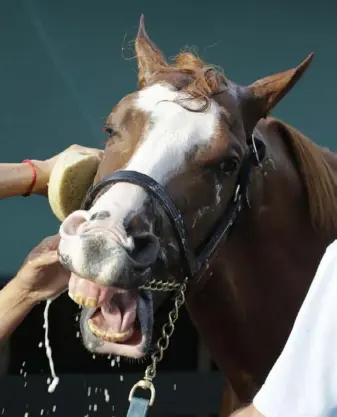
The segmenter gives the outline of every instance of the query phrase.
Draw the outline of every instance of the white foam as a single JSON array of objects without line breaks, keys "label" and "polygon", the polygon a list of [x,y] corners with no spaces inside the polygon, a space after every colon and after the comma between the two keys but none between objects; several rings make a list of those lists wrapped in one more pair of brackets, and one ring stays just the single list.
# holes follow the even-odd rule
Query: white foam
[{"label": "white foam", "polygon": [[49,308],[51,304],[52,300],[48,300],[47,299],[46,304],[44,311],[44,319],[45,339],[45,343],[46,355],[48,359],[50,369],[51,373],[53,379],[51,383],[48,387],[48,392],[52,394],[55,390],[59,382],[59,378],[56,376],[53,359],[52,358],[52,351],[50,346],[48,333],[49,329],[49,325],[48,318]]}]

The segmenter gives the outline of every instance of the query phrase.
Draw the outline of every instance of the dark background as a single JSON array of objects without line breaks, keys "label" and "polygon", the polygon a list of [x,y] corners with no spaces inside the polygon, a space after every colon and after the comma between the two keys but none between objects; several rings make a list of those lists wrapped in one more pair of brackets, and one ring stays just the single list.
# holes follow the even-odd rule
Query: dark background
[{"label": "dark background", "polygon": [[[132,41],[136,34],[140,14],[145,13],[147,31],[168,57],[177,54],[183,46],[196,46],[198,52],[206,61],[222,66],[228,77],[239,83],[248,84],[258,78],[296,66],[311,52],[315,52],[314,61],[303,79],[278,107],[274,114],[298,128],[317,143],[336,149],[337,37],[337,2],[330,0],[313,1],[227,0],[116,1],[110,0],[2,0],[0,7],[0,137],[3,162],[18,162],[26,158],[47,159],[73,143],[97,147],[103,146],[105,138],[101,131],[105,117],[120,98],[136,89],[136,63],[133,58]],[[51,313],[52,343],[57,372],[65,373],[54,397],[47,394],[45,381],[49,374],[47,362],[38,344],[42,339],[42,306],[36,309],[13,336],[12,343],[11,377],[3,377],[0,387],[0,415],[4,406],[4,416],[40,415],[40,409],[45,409],[44,416],[56,403],[57,411],[50,414],[63,416],[122,415],[131,381],[120,381],[120,375],[143,371],[146,365],[122,364],[120,368],[111,368],[107,360],[103,358],[93,360],[76,337],[76,323],[74,319],[77,309],[65,296],[53,304]],[[217,410],[223,382],[217,373],[211,373],[210,360],[199,344],[196,334],[184,312],[172,344],[159,368],[157,412],[161,415],[214,414]],[[0,279],[4,282],[14,275],[29,250],[45,236],[57,232],[59,223],[50,212],[47,200],[41,197],[6,199],[0,205],[2,221]],[[89,384],[103,388],[108,383],[112,403],[106,404],[102,393],[89,400],[85,391]],[[89,411],[88,404],[100,404],[97,412]],[[25,388],[23,375],[26,370],[31,379]],[[20,375],[23,361],[25,370]]]}]

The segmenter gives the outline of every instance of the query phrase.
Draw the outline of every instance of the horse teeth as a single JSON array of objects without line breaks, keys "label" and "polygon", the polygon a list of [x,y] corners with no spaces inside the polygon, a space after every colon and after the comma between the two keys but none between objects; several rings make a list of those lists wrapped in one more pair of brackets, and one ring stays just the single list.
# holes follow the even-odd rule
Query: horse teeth
[{"label": "horse teeth", "polygon": [[84,306],[88,308],[96,308],[98,305],[98,300],[92,297],[88,297],[84,302]]},{"label": "horse teeth", "polygon": [[118,332],[104,331],[97,328],[92,319],[88,319],[88,325],[91,332],[97,337],[105,341],[113,343],[120,343],[129,339],[131,336],[134,330],[135,329],[131,328],[124,332]]},{"label": "horse teeth", "polygon": [[76,303],[79,305],[89,308],[94,308],[98,307],[98,302],[97,298],[91,297],[86,298],[83,294],[79,293],[76,293],[75,295],[69,292],[68,294],[71,299]]},{"label": "horse teeth", "polygon": [[75,294],[73,298],[74,302],[78,304],[83,306],[84,304],[84,296],[82,294],[78,293],[76,294]]},{"label": "horse teeth", "polygon": [[107,331],[109,332],[105,332],[104,339],[105,340],[111,342],[120,343],[125,341],[129,339],[131,336],[133,332],[133,328],[131,328],[124,332],[114,333]]}]

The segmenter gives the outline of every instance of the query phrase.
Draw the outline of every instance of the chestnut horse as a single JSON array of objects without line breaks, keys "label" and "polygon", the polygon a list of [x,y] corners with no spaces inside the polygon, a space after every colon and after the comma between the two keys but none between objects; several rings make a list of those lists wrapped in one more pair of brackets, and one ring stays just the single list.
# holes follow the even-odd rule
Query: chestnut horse
[{"label": "chestnut horse", "polygon": [[109,136],[103,157],[85,208],[71,214],[61,225],[59,253],[62,263],[72,271],[68,294],[78,303],[84,305],[81,322],[81,332],[85,346],[91,351],[140,358],[149,351],[156,311],[167,297],[167,293],[149,290],[148,282],[181,283],[187,275],[187,307],[193,322],[219,368],[228,379],[233,396],[232,409],[250,400],[263,382],[282,349],[326,247],[337,237],[336,155],[316,145],[293,127],[267,116],[302,76],[311,61],[312,54],[296,68],[261,79],[248,86],[240,86],[229,80],[221,71],[188,52],[180,53],[174,63],[168,63],[162,53],[147,35],[142,17],[135,45],[138,64],[138,90],[122,99],[107,117],[105,129]]}]

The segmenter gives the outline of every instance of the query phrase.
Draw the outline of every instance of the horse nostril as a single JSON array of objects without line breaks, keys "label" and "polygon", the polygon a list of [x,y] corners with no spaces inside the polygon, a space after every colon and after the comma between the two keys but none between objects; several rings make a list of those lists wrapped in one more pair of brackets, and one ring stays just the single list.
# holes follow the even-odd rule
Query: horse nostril
[{"label": "horse nostril", "polygon": [[59,233],[61,237],[61,239],[67,239],[77,235],[82,226],[87,222],[89,216],[87,211],[82,210],[78,210],[70,214],[63,222],[60,227]]},{"label": "horse nostril", "polygon": [[133,236],[134,246],[132,250],[129,250],[129,254],[132,259],[137,263],[139,268],[145,268],[153,264],[157,260],[159,252],[160,246],[159,241],[157,237],[151,233],[143,233],[136,236]]},{"label": "horse nostril", "polygon": [[108,211],[99,211],[95,213],[90,217],[90,221],[97,220],[103,220],[110,217],[110,212]]}]

